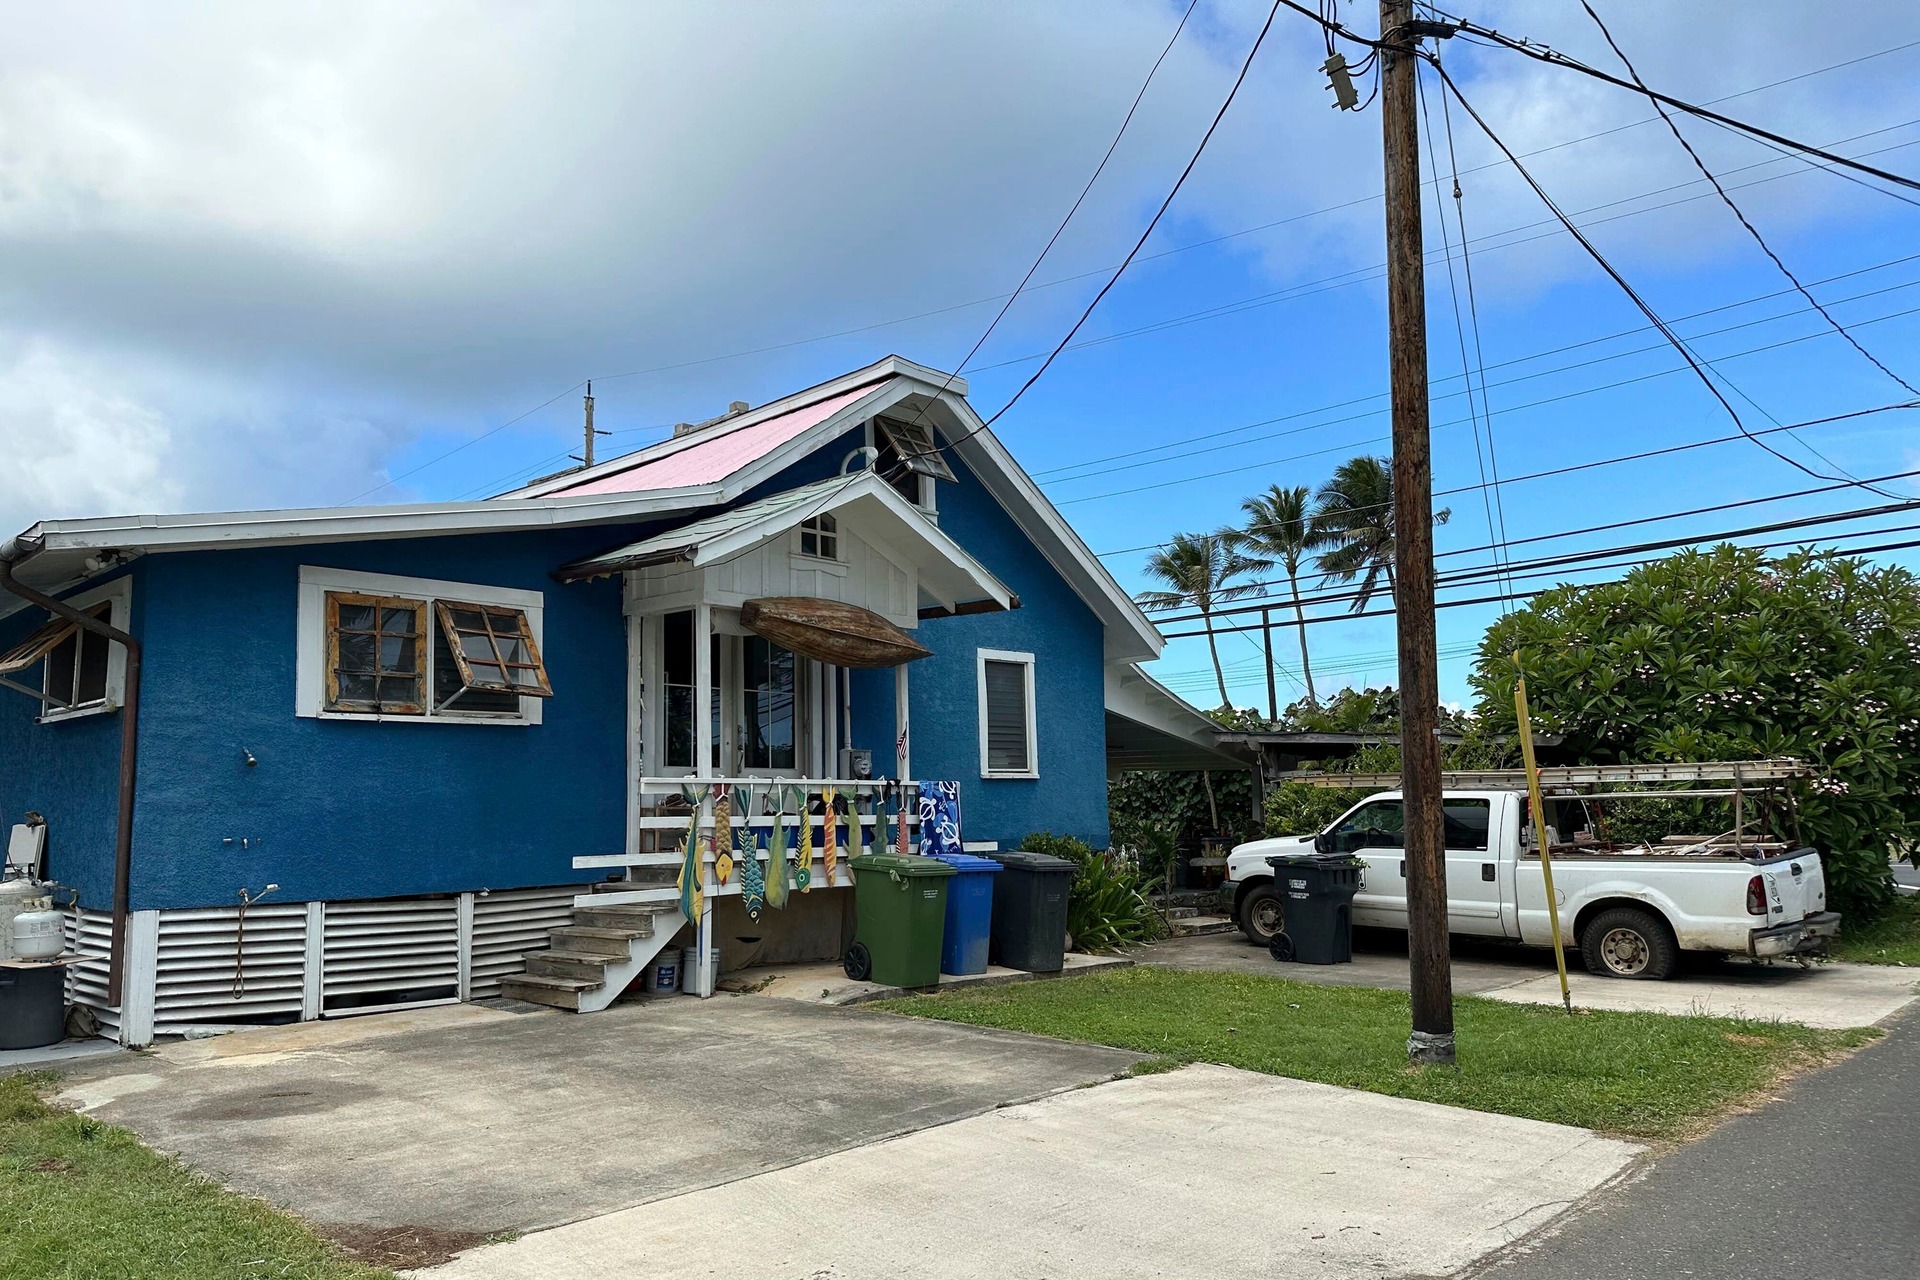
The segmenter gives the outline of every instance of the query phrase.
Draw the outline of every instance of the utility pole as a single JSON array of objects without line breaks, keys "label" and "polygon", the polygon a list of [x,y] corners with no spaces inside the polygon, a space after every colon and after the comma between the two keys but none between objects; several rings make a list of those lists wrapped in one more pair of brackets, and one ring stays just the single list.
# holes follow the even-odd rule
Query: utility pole
[{"label": "utility pole", "polygon": [[1395,553],[1394,573],[1401,710],[1401,739],[1412,1018],[1408,1050],[1412,1063],[1452,1065],[1455,1057],[1440,768],[1430,443],[1420,180],[1417,141],[1417,36],[1407,29],[1414,17],[1412,0],[1381,0],[1381,91],[1384,152]]},{"label": "utility pole", "polygon": [[584,399],[584,450],[582,460],[585,468],[592,468],[595,460],[595,438],[597,434],[594,425],[594,399],[590,379],[586,386],[586,393]]}]

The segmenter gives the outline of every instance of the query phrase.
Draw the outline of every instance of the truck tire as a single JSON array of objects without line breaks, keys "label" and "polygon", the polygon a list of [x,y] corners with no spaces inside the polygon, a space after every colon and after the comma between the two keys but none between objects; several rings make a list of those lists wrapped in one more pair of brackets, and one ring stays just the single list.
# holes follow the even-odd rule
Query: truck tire
[{"label": "truck tire", "polygon": [[1257,946],[1268,947],[1283,930],[1284,916],[1283,901],[1275,884],[1269,881],[1254,886],[1241,897],[1237,917],[1237,923],[1250,942]]},{"label": "truck tire", "polygon": [[1580,938],[1581,955],[1589,972],[1602,977],[1642,980],[1667,980],[1676,970],[1680,951],[1669,927],[1657,914],[1640,908],[1618,907],[1602,911],[1588,922]]}]

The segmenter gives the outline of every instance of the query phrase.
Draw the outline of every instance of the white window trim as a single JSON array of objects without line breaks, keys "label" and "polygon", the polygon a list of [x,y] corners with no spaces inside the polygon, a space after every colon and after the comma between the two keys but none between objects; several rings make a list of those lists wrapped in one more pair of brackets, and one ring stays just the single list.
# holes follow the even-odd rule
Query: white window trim
[{"label": "white window trim", "polygon": [[[35,718],[37,723],[53,723],[116,712],[124,704],[126,679],[126,648],[117,641],[108,641],[108,665],[105,695],[102,701],[66,708],[53,706],[42,699],[42,713]],[[108,624],[124,632],[129,629],[132,588],[131,576],[124,576],[105,585],[64,599],[64,603],[83,611],[105,602],[111,602]],[[42,658],[42,687],[44,696],[46,679],[46,659]]]},{"label": "white window trim", "polygon": [[[341,592],[510,607],[524,611],[535,642],[544,657],[546,650],[543,626],[544,598],[541,592],[502,587],[302,565],[300,569],[297,621],[296,717],[391,723],[444,723],[528,726],[542,723],[544,698],[522,696],[518,715],[433,710],[433,652],[430,634],[422,638],[426,648],[425,688],[428,711],[419,715],[389,715],[325,710],[325,669],[326,593]],[[426,611],[429,628],[440,625],[432,610]]]},{"label": "white window trim", "polygon": [[802,534],[805,530],[800,526],[795,526],[791,533],[789,561],[795,569],[824,572],[844,577],[849,571],[845,540],[849,535],[836,521],[836,531],[828,536],[835,539],[836,554],[830,557],[807,552],[802,549]]},{"label": "white window trim", "polygon": [[[1037,683],[1035,677],[1035,656],[1029,652],[1005,651],[985,648],[977,650],[977,688],[980,776],[984,779],[1035,779],[1039,778],[1037,745]],[[989,661],[1025,665],[1027,759],[1029,768],[1021,771],[993,770],[989,764],[988,712],[986,682],[986,668]]]}]

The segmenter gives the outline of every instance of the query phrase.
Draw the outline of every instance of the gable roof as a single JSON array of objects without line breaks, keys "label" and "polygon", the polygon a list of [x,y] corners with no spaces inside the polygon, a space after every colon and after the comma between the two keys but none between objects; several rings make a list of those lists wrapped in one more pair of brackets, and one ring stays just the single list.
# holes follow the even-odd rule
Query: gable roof
[{"label": "gable roof", "polygon": [[[967,402],[965,380],[893,355],[835,379],[764,405],[759,409],[596,466],[502,495],[507,502],[565,494],[571,485],[595,484],[699,449],[702,465],[723,463],[734,469],[712,481],[731,502],[860,422],[893,409],[938,427],[950,457],[959,457],[1053,567],[1104,624],[1108,661],[1138,661],[1157,657],[1165,644],[1160,633]],[[791,428],[758,429],[778,420]],[[810,425],[793,427],[803,416]]]},{"label": "gable roof", "polygon": [[702,428],[584,470],[563,474],[498,496],[511,499],[529,496],[602,494],[656,490],[684,485],[717,483],[820,424],[836,418],[844,424],[865,420],[857,406],[888,380],[883,375],[838,391],[833,384],[790,396],[720,424]]},{"label": "gable roof", "polygon": [[843,531],[901,551],[912,560],[923,593],[937,602],[939,613],[1007,609],[1018,604],[1014,594],[879,476],[864,470],[775,494],[557,569],[555,576],[565,581],[597,577],[632,568],[679,562],[700,566],[720,562],[755,549],[822,513],[834,512]]}]

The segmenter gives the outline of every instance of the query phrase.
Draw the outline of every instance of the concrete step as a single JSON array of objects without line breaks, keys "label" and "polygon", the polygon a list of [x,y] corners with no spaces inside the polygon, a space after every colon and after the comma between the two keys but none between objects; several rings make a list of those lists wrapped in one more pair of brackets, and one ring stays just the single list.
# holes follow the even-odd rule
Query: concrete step
[{"label": "concrete step", "polygon": [[528,954],[526,961],[526,974],[538,976],[586,980],[598,983],[603,982],[607,966],[624,962],[627,957],[556,950]]},{"label": "concrete step", "polygon": [[1170,921],[1174,937],[1199,936],[1234,932],[1238,927],[1231,917],[1214,915],[1195,915],[1187,917],[1175,917]]},{"label": "concrete step", "polygon": [[644,928],[595,926],[576,924],[555,928],[548,932],[553,945],[557,949],[582,952],[617,951],[631,952],[623,945],[632,940],[650,938],[653,932],[650,925]]},{"label": "concrete step", "polygon": [[605,907],[593,906],[574,908],[572,925],[634,931],[636,936],[651,936],[656,916],[675,909],[672,904],[626,904]]},{"label": "concrete step", "polygon": [[582,993],[599,989],[603,982],[529,974],[522,974],[502,979],[502,994],[506,997],[573,1011],[578,1011]]}]

